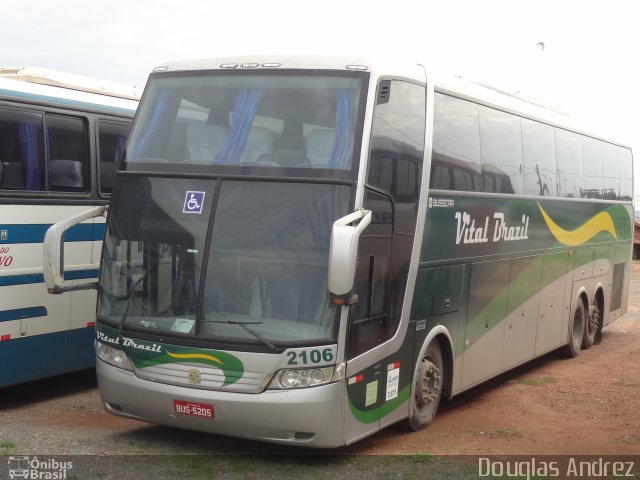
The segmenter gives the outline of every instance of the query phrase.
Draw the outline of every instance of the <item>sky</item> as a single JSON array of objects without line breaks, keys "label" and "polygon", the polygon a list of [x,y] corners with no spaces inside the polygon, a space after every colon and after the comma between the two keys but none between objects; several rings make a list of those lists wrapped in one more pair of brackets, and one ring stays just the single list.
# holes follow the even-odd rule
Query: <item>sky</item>
[{"label": "sky", "polygon": [[[634,0],[325,0],[312,2],[303,0],[201,0],[28,0],[4,4],[0,37],[0,66],[31,66],[51,69],[143,87],[152,68],[165,61],[257,53],[334,53],[391,56],[419,62],[436,71],[482,81],[538,99],[565,112],[593,131],[634,147],[640,174],[640,1]],[[640,195],[640,181],[635,182],[636,195]]]}]

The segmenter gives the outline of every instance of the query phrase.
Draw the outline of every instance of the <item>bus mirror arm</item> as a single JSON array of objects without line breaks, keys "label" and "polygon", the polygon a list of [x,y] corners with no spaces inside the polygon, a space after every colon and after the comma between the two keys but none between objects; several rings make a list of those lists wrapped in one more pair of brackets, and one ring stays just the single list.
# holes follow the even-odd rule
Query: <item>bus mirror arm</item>
[{"label": "bus mirror arm", "polygon": [[51,294],[60,294],[69,291],[92,289],[97,288],[97,282],[92,282],[79,285],[65,287],[64,282],[64,235],[67,230],[77,224],[88,219],[100,216],[106,216],[107,206],[101,206],[89,210],[77,215],[58,222],[50,227],[46,232],[43,247],[43,270],[47,291]]},{"label": "bus mirror arm", "polygon": [[368,210],[360,209],[334,222],[332,227],[329,259],[328,288],[331,293],[338,296],[344,296],[352,291],[358,254],[358,244],[361,233],[371,223],[372,213]]}]

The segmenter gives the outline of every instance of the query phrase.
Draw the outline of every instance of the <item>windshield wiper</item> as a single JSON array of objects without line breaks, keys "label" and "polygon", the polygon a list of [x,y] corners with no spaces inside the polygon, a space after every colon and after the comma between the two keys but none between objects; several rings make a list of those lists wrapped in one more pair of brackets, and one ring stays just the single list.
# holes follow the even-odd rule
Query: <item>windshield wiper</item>
[{"label": "windshield wiper", "polygon": [[128,316],[129,307],[134,294],[137,287],[143,280],[147,278],[148,274],[152,272],[159,264],[161,260],[157,260],[152,267],[146,270],[141,276],[133,285],[130,289],[125,298],[125,304],[123,313],[119,323],[119,330],[122,335],[124,328],[124,324]]},{"label": "windshield wiper", "polygon": [[243,328],[252,335],[259,340],[266,346],[274,352],[280,353],[284,350],[282,348],[275,345],[262,335],[251,328],[247,325],[253,325],[262,324],[265,322],[261,321],[243,322],[228,320],[203,320],[204,322],[211,323],[230,324],[234,325],[238,325]]}]

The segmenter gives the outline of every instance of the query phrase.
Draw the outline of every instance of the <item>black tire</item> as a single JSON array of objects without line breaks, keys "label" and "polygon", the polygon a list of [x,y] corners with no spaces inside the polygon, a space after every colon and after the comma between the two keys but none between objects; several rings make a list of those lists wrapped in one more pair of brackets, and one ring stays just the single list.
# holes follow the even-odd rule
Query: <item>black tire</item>
[{"label": "black tire", "polygon": [[582,346],[583,349],[588,349],[594,344],[597,335],[601,327],[601,314],[597,297],[595,297],[593,304],[589,308],[586,318]]},{"label": "black tire", "polygon": [[576,357],[579,353],[582,346],[585,328],[586,318],[586,313],[584,305],[581,299],[579,299],[575,307],[573,317],[570,319],[568,331],[568,343],[565,349],[567,356],[572,357]]},{"label": "black tire", "polygon": [[445,375],[443,355],[438,341],[434,340],[429,345],[424,356],[421,361],[413,384],[413,404],[406,423],[409,429],[417,431],[427,426],[434,418],[441,400]]}]

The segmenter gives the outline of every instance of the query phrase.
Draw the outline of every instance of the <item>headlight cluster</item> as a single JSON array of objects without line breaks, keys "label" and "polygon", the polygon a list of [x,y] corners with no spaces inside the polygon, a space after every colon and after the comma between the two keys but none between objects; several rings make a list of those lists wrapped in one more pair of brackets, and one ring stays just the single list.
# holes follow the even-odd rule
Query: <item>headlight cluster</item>
[{"label": "headlight cluster", "polygon": [[126,370],[132,371],[133,369],[132,365],[126,354],[123,350],[115,348],[101,342],[95,341],[95,347],[97,355],[100,359],[109,364]]},{"label": "headlight cluster", "polygon": [[334,371],[334,367],[324,367],[320,368],[296,369],[288,369],[277,371],[268,388],[273,389],[284,389],[303,388],[321,385],[330,382]]}]

